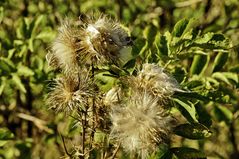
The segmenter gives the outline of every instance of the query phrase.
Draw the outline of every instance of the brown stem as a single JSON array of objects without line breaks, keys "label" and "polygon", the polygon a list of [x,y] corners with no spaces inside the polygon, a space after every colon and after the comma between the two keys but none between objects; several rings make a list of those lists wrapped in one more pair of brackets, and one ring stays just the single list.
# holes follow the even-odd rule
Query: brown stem
[{"label": "brown stem", "polygon": [[111,155],[111,159],[114,159],[120,147],[120,143],[115,150],[112,156]]},{"label": "brown stem", "polygon": [[82,120],[82,152],[83,156],[82,154],[81,158],[84,159],[85,150],[85,146],[86,132],[86,124],[87,120],[86,122],[87,118],[86,120],[87,116],[87,111],[83,111]]},{"label": "brown stem", "polygon": [[68,156],[71,158],[72,156],[68,151],[66,147],[64,137],[63,138],[62,134],[60,134],[61,140],[62,138],[63,145],[65,152],[67,155]]},{"label": "brown stem", "polygon": [[[92,119],[93,119],[91,131],[90,140],[90,150],[92,148],[93,144],[94,137],[95,131],[95,123],[97,119],[96,114],[95,98],[96,97],[93,97],[93,101],[91,102],[93,102],[92,107]],[[94,75],[95,71],[94,65],[92,63],[91,69],[92,73],[91,77],[94,79]]]}]

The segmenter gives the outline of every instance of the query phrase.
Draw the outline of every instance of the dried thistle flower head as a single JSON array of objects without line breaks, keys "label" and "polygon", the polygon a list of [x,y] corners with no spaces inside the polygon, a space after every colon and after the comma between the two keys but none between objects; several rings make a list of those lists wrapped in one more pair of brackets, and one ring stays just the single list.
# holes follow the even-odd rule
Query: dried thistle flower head
[{"label": "dried thistle flower head", "polygon": [[79,72],[79,67],[86,64],[111,62],[116,63],[120,62],[120,51],[126,47],[130,46],[132,42],[125,29],[117,22],[105,16],[100,16],[98,19],[94,18],[89,18],[88,22],[84,22],[80,26],[67,20],[64,21],[59,29],[58,35],[56,39],[52,45],[52,50],[47,54],[46,58],[49,64],[54,67],[62,69],[64,74],[72,76],[78,72]]},{"label": "dried thistle flower head", "polygon": [[49,64],[50,65],[56,68],[61,68],[65,74],[69,75],[76,74],[79,72],[78,58],[78,54],[80,46],[80,42],[79,44],[80,39],[79,35],[78,30],[74,24],[66,20],[62,23],[62,24],[60,28],[58,30],[58,35],[52,45],[52,50],[47,54],[46,58]]},{"label": "dried thistle flower head", "polygon": [[81,79],[77,82],[73,79],[65,77],[57,79],[55,79],[55,85],[52,89],[52,90],[48,95],[47,101],[48,105],[49,105],[58,112],[60,111],[65,112],[69,112],[74,110],[78,108],[83,108],[87,105],[89,97],[93,97],[94,93],[92,81],[88,79],[88,75],[84,78],[79,78]]},{"label": "dried thistle flower head", "polygon": [[99,18],[95,20],[94,18],[88,20],[87,25],[86,25],[84,30],[82,33],[81,50],[82,50],[81,54],[82,60],[93,61],[99,63],[106,62],[104,61],[113,62],[117,62],[119,55],[120,50],[128,46],[132,43],[131,38],[129,37],[127,32],[122,28],[120,24],[113,20],[108,18],[105,16],[100,16]]},{"label": "dried thistle flower head", "polygon": [[154,97],[145,91],[143,92],[134,92],[129,99],[119,105],[117,105],[112,108],[111,119],[113,124],[112,129],[111,136],[120,142],[123,148],[127,151],[133,153],[138,153],[142,158],[146,158],[149,154],[156,151],[159,144],[167,143],[170,133],[171,125],[170,123],[172,119],[163,108],[159,104],[158,98]]},{"label": "dried thistle flower head", "polygon": [[155,64],[150,64],[146,63],[148,64],[143,64],[142,70],[138,72],[137,76],[135,77],[129,77],[129,81],[128,79],[130,86],[136,87],[134,88],[137,89],[141,89],[146,90],[157,96],[162,98],[163,99],[170,96],[176,91],[180,90],[178,82],[172,77],[165,73],[164,72],[163,68],[162,68]]}]

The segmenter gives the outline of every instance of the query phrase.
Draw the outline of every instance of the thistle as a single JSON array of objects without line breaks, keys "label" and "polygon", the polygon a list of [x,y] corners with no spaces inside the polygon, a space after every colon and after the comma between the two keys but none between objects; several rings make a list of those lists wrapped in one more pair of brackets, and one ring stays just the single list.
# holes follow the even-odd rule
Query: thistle
[{"label": "thistle", "polygon": [[80,38],[79,33],[77,27],[72,24],[68,21],[64,21],[61,26],[58,30],[58,35],[56,39],[53,43],[52,46],[52,50],[47,54],[46,58],[49,64],[55,68],[60,68],[63,72],[64,74],[69,75],[73,75],[78,74],[79,70],[79,66],[78,57],[79,56],[78,52],[80,47],[80,42],[79,44]]},{"label": "thistle", "polygon": [[180,91],[178,82],[175,79],[164,72],[163,68],[162,68],[155,64],[150,64],[146,63],[148,64],[143,64],[142,70],[139,71],[137,75],[138,76],[130,76],[128,79],[129,85],[133,87],[136,89],[146,90],[150,92],[154,95],[159,97],[163,100],[168,98],[169,97],[176,91]]},{"label": "thistle", "polygon": [[120,24],[113,20],[108,18],[105,16],[100,16],[97,20],[88,18],[88,22],[86,23],[82,33],[81,49],[82,51],[80,56],[82,61],[86,61],[96,63],[100,63],[111,62],[115,63],[119,60],[119,56],[120,50],[130,45],[132,42],[126,31],[122,28]]},{"label": "thistle", "polygon": [[123,148],[127,151],[131,153],[136,153],[140,155],[143,159],[147,157],[151,153],[155,152],[157,149],[159,144],[163,144],[167,143],[170,135],[171,124],[170,123],[172,120],[171,116],[161,106],[159,100],[145,91],[143,92],[133,92],[132,94],[126,101],[114,106],[112,109],[111,118],[113,126],[112,125],[111,137],[115,139],[120,142]]},{"label": "thistle", "polygon": [[113,63],[118,64],[120,60],[120,51],[126,47],[128,47],[132,42],[127,32],[123,29],[119,23],[110,19],[105,16],[101,16],[97,19],[92,19],[88,18],[88,22],[84,22],[80,25],[75,24],[68,21],[63,22],[59,30],[58,35],[55,41],[53,42],[51,51],[47,55],[46,57],[49,64],[50,65],[56,68],[60,68],[63,72],[65,74],[69,76],[76,76],[77,72],[79,72],[79,67],[83,67],[87,64],[94,64]]},{"label": "thistle", "polygon": [[78,82],[70,78],[64,77],[56,79],[55,78],[55,82],[54,86],[51,91],[48,95],[47,103],[51,108],[56,110],[57,112],[61,111],[66,112],[70,112],[74,110],[81,109],[87,106],[88,104],[88,99],[93,97],[94,93],[93,87],[93,83],[89,79],[87,75],[85,78],[81,78]]}]

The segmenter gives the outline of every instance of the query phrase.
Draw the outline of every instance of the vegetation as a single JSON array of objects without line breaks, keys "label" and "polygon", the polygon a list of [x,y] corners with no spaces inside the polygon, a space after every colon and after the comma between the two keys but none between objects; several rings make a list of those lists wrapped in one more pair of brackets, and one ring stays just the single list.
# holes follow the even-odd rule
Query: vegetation
[{"label": "vegetation", "polygon": [[214,159],[239,158],[238,138],[239,96],[238,88],[239,84],[238,76],[239,68],[238,48],[239,26],[239,2],[235,0],[160,0],[137,0],[133,1],[127,0],[79,0],[75,1],[51,0],[46,1],[8,0],[1,0],[0,5],[0,118],[1,123],[0,134],[0,158],[7,159],[18,158],[22,159],[35,158],[123,158],[192,159],[205,158]]}]

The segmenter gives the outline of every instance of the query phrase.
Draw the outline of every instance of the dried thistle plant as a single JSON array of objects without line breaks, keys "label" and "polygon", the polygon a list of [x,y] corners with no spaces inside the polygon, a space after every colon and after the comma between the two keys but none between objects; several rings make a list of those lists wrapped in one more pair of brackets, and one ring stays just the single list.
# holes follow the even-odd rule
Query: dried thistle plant
[{"label": "dried thistle plant", "polygon": [[[63,77],[55,80],[55,84],[48,96],[47,101],[51,108],[58,112],[62,111],[71,116],[76,112],[77,116],[75,118],[81,128],[81,142],[79,147],[76,152],[83,158],[88,158],[93,149],[98,149],[106,157],[110,155],[115,156],[115,153],[104,151],[112,151],[112,148],[108,147],[105,141],[98,142],[95,138],[95,132],[100,131],[110,138],[110,144],[121,144],[124,150],[133,154],[137,154],[144,159],[150,154],[156,151],[160,144],[167,144],[170,136],[172,118],[168,109],[165,109],[163,101],[167,100],[179,87],[175,79],[164,72],[163,69],[155,64],[143,64],[142,69],[138,72],[136,76],[131,75],[124,78],[118,78],[122,81],[121,85],[116,85],[106,93],[100,91],[99,87],[96,83],[95,75],[98,73],[96,69],[98,65],[108,65],[113,64],[120,67],[121,59],[121,50],[127,48],[132,42],[127,32],[123,29],[119,23],[105,16],[101,16],[98,18],[89,18],[85,21],[81,21],[80,25],[67,21],[63,23],[59,30],[59,33],[52,45],[52,50],[47,56],[49,64],[62,70]],[[75,156],[73,153],[70,157]]]}]

